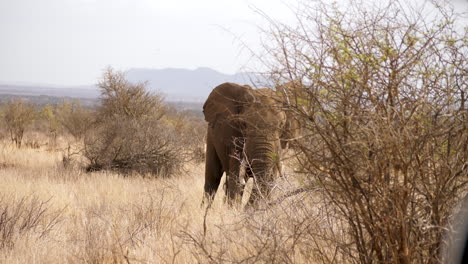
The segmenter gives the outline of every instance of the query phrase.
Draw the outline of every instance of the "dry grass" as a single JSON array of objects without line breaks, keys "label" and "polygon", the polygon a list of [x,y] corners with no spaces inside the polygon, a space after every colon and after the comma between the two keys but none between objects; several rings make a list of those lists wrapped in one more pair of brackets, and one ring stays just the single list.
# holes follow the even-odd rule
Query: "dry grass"
[{"label": "dry grass", "polygon": [[[187,172],[168,179],[159,179],[139,177],[124,177],[110,172],[85,173],[76,166],[66,169],[61,166],[62,156],[61,151],[48,151],[44,148],[34,149],[17,149],[4,142],[0,142],[0,177],[2,181],[0,188],[0,246],[2,232],[10,231],[3,238],[7,245],[0,247],[0,263],[241,263],[303,263],[313,261],[322,262],[317,253],[324,249],[325,242],[318,242],[314,235],[320,229],[327,233],[330,225],[326,222],[321,210],[316,209],[316,203],[310,203],[311,196],[304,192],[294,200],[288,198],[267,210],[248,212],[226,207],[220,194],[217,198],[211,210],[207,211],[200,207],[204,181],[202,164],[187,164]],[[284,179],[279,185],[279,190],[291,188],[291,183]],[[308,206],[297,202],[309,200]]]}]

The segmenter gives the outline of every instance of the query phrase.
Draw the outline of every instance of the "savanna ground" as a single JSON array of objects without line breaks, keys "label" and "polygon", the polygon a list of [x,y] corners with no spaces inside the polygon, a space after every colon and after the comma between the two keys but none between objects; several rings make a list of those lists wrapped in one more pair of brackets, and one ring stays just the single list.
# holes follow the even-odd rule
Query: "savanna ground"
[{"label": "savanna ground", "polygon": [[[60,138],[59,143],[63,148],[50,149],[46,144],[35,148],[28,146],[17,148],[6,139],[0,143],[0,237],[0,262],[5,263],[165,263],[254,262],[301,263],[314,261],[314,250],[327,250],[311,234],[321,227],[328,229],[330,218],[321,214],[320,206],[310,202],[306,192],[281,200],[267,210],[249,212],[229,207],[223,203],[222,195],[218,195],[211,209],[207,212],[200,205],[203,192],[204,164],[192,162],[185,165],[184,172],[169,178],[147,178],[140,176],[124,176],[111,172],[100,172],[86,173],[79,165],[79,159],[76,155],[73,163],[64,168],[63,157],[66,152],[67,139]],[[278,194],[282,194],[294,184],[285,179],[278,183]],[[35,134],[36,142],[46,142],[45,138]],[[301,205],[293,203],[294,197],[301,199]]]},{"label": "savanna ground", "polygon": [[[287,159],[283,177],[276,181],[272,196],[257,211],[226,207],[220,194],[209,211],[201,206],[204,166],[190,158],[191,154],[203,154],[199,147],[203,145],[206,125],[202,118],[165,108],[162,97],[146,91],[145,83],[133,84],[126,80],[124,74],[108,68],[98,85],[101,90],[100,106],[95,109],[86,109],[75,103],[44,107],[40,109],[22,101],[7,103],[1,113],[8,131],[0,134],[0,262],[9,263],[400,263],[456,263],[447,252],[459,244],[466,221],[453,215],[468,209],[468,122],[466,74],[468,51],[467,39],[468,29],[459,27],[458,16],[436,0],[433,4],[438,17],[427,15],[428,10],[413,8],[408,1],[390,1],[387,5],[364,8],[359,1],[350,0],[350,7],[343,11],[335,5],[306,5],[297,11],[297,27],[269,20],[271,27],[266,31],[265,50],[268,56],[258,56],[279,87],[271,87],[280,93],[282,106],[299,123],[303,135],[293,141],[297,159]],[[44,144],[59,136],[56,146]],[[305,174],[294,173],[293,167]]]}]

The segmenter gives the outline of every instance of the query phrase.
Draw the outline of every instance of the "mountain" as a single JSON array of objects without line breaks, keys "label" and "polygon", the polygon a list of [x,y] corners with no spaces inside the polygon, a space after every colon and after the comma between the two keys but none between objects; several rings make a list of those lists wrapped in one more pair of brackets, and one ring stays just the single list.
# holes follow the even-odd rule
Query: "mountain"
[{"label": "mountain", "polygon": [[[169,68],[165,69],[141,69],[135,68],[126,72],[126,78],[133,83],[143,82],[147,81],[149,90],[164,94],[166,101],[197,102],[199,103],[204,101],[214,87],[224,82],[233,82],[241,84],[247,84],[256,87],[265,82],[261,76],[253,73],[248,73],[224,74],[209,68],[198,68],[193,70]],[[95,85],[83,86],[63,86],[49,85],[27,84],[23,83],[11,84],[0,82],[0,97],[7,94],[11,95],[28,96],[39,96],[43,95],[47,96],[95,99],[99,97],[100,93],[98,89]]]},{"label": "mountain", "polygon": [[167,101],[204,101],[207,97],[213,88],[222,83],[227,82],[233,82],[241,84],[247,84],[255,87],[261,85],[265,79],[258,74],[244,72],[231,75],[221,73],[209,68],[198,68],[194,70],[169,68],[160,70],[150,69],[132,69],[128,71],[126,75],[128,80],[132,82],[139,82],[148,81],[148,86],[151,90],[160,92],[166,95]]}]

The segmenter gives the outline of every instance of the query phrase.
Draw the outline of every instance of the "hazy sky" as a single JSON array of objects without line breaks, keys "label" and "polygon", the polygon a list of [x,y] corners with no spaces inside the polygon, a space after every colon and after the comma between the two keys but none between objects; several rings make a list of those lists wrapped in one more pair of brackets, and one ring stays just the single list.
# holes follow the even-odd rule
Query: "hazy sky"
[{"label": "hazy sky", "polygon": [[[165,68],[172,67],[193,69],[199,67],[209,67],[225,73],[235,73],[248,63],[248,52],[242,52],[242,45],[235,38],[239,37],[252,48],[258,47],[259,40],[257,24],[265,21],[254,12],[252,7],[259,8],[275,19],[286,20],[293,19],[288,7],[292,1],[282,0],[0,0],[0,82],[20,82],[67,85],[95,84],[105,68],[110,65],[121,70],[133,68]],[[466,0],[452,0],[462,2]]]},{"label": "hazy sky", "polygon": [[88,0],[0,0],[0,82],[25,82],[74,85],[95,83],[106,66],[110,65],[118,69],[127,69],[136,67],[153,68],[162,68],[173,67],[193,69],[199,67],[209,67],[225,73],[234,73],[247,63],[248,57],[241,50],[240,42],[235,40],[237,35],[250,45],[255,46],[258,40],[256,25],[261,19],[251,8],[255,6],[275,16],[282,17],[286,6],[282,1],[273,0]]}]

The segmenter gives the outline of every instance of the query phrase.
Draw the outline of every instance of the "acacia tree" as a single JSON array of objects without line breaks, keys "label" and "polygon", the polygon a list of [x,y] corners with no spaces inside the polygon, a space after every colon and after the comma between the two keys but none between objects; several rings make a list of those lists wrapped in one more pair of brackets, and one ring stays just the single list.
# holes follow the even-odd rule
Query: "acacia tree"
[{"label": "acacia tree", "polygon": [[442,245],[451,241],[442,239],[445,230],[458,226],[449,221],[451,214],[467,191],[468,151],[467,74],[468,64],[467,29],[457,29],[456,16],[437,5],[438,15],[425,16],[424,10],[414,10],[403,1],[393,1],[382,7],[365,5],[357,1],[351,1],[344,11],[334,5],[313,4],[304,6],[297,12],[298,24],[292,27],[272,20],[265,47],[268,56],[262,56],[262,62],[269,66],[272,77],[279,83],[290,83],[290,89],[281,90],[285,105],[299,119],[306,136],[295,142],[300,164],[309,175],[310,182],[322,187],[322,194],[330,204],[330,211],[337,212],[335,223],[347,231],[344,241],[336,242],[334,250],[341,260],[352,263],[439,263],[444,261],[439,254]]},{"label": "acacia tree", "polygon": [[19,148],[21,147],[22,141],[24,134],[26,128],[31,125],[35,118],[36,112],[32,105],[22,100],[17,100],[10,102],[6,103],[3,116],[4,116],[4,121],[12,142]]}]

